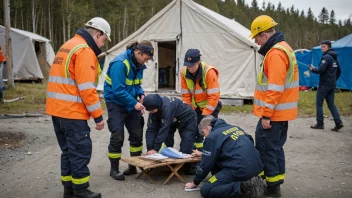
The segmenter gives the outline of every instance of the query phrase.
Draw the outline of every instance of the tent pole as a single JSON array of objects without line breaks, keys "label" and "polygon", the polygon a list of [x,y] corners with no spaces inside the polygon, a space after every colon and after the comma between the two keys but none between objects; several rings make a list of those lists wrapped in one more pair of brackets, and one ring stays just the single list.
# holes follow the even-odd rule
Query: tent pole
[{"label": "tent pole", "polygon": [[10,14],[10,0],[5,0],[3,1],[4,5],[4,11],[5,25],[5,29],[6,47],[6,54],[7,70],[8,74],[7,79],[8,77],[8,81],[7,83],[9,88],[15,88],[13,76],[12,65],[12,56],[11,41],[11,37],[10,33],[11,33]]}]

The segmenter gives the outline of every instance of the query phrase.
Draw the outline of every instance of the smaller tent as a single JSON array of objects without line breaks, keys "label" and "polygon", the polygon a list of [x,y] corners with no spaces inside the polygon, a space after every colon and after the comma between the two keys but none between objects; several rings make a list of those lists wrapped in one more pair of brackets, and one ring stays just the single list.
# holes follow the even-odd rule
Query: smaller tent
[{"label": "smaller tent", "polygon": [[[36,34],[14,28],[11,28],[11,41],[12,51],[13,69],[14,79],[21,80],[26,80],[47,79],[50,69],[50,65],[52,64],[55,54],[53,49],[48,39]],[[6,50],[5,27],[0,25],[0,43],[3,53],[6,54]]]},{"label": "smaller tent", "polygon": [[[352,34],[350,34],[332,43],[332,48],[337,52],[340,65],[341,69],[341,75],[337,82],[337,83],[336,87],[339,88],[343,89],[352,90]],[[319,46],[312,48],[312,62],[314,66],[318,66],[322,57],[322,54],[320,46]],[[319,79],[315,80],[312,80],[312,85],[315,86],[319,84]]]}]

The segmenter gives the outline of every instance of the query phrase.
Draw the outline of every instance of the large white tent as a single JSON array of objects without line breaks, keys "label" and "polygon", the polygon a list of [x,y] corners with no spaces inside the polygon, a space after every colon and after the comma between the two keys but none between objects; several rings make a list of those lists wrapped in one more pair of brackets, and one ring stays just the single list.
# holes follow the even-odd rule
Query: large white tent
[{"label": "large white tent", "polygon": [[[14,79],[22,79],[20,80],[29,79],[47,79],[50,69],[50,65],[52,64],[55,54],[49,40],[48,39],[36,34],[15,28],[11,28],[11,36],[13,68]],[[7,54],[6,50],[5,29],[4,27],[0,25],[0,44],[4,54]]]},{"label": "large white tent", "polygon": [[185,52],[190,48],[195,48],[199,49],[202,55],[201,59],[207,63],[217,68],[220,72],[220,76],[219,80],[221,91],[221,95],[227,97],[249,97],[253,96],[256,78],[256,69],[259,64],[258,45],[248,38],[250,31],[233,19],[229,19],[198,4],[190,0],[174,0],[152,18],[138,30],[106,52],[104,70],[103,74],[100,76],[98,90],[103,90],[103,85],[105,78],[105,74],[108,68],[110,61],[125,50],[128,43],[135,40],[140,41],[146,39],[153,43],[155,50],[154,61],[149,61],[144,74],[144,78],[142,86],[144,90],[153,92],[165,90],[164,86],[169,90],[176,90],[179,94],[180,90],[179,74],[183,66]]}]

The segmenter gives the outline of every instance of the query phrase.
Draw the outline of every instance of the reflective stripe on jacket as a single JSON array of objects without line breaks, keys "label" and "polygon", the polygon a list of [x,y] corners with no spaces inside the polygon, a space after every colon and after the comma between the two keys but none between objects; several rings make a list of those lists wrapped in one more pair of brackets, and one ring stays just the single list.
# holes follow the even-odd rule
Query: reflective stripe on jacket
[{"label": "reflective stripe on jacket", "polygon": [[197,79],[195,85],[193,80],[186,77],[187,71],[187,67],[184,67],[181,72],[181,90],[182,98],[186,103],[191,105],[193,109],[197,109],[197,105],[202,111],[202,115],[210,115],[215,109],[218,104],[220,97],[220,89],[219,85],[218,80],[219,73],[217,69],[201,61],[202,76],[201,76],[203,83],[203,87],[201,87],[199,83],[200,79]]},{"label": "reflective stripe on jacket", "polygon": [[92,49],[87,44],[85,40],[80,35],[76,35],[64,44],[59,50],[52,64],[49,77],[47,90],[46,109],[47,114],[64,118],[88,120],[91,115],[94,119],[102,116],[103,112],[97,91],[95,83],[98,76],[99,67],[97,58]]},{"label": "reflective stripe on jacket", "polygon": [[298,68],[294,52],[293,52],[291,47],[284,41],[282,41],[273,46],[265,56],[261,66],[261,70],[258,76],[256,88],[254,96],[254,105],[253,114],[261,118],[264,116],[269,118],[273,121],[283,121],[292,120],[297,117],[297,110],[299,86]]}]

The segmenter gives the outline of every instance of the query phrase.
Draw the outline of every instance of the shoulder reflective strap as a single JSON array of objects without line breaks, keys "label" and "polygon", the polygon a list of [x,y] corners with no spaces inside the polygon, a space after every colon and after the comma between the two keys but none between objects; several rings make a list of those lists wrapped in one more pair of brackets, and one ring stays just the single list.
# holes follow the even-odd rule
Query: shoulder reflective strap
[{"label": "shoulder reflective strap", "polygon": [[297,63],[296,60],[294,53],[284,47],[284,46],[277,44],[272,48],[280,49],[284,51],[287,55],[289,59],[289,66],[288,73],[286,81],[291,82],[295,81],[294,80],[294,68]]},{"label": "shoulder reflective strap", "polygon": [[194,94],[194,85],[193,81],[187,78],[186,77],[187,69],[185,66],[183,69],[183,75],[186,81],[187,86],[189,90],[192,94],[193,96]]},{"label": "shoulder reflective strap", "polygon": [[203,62],[201,62],[202,64],[202,71],[203,69],[202,75],[204,88],[207,89],[206,76],[209,70],[213,68],[214,68],[214,67]]},{"label": "shoulder reflective strap", "polygon": [[96,85],[100,84],[99,83],[99,78],[102,72],[100,65],[100,63],[98,63],[98,74],[96,80]]},{"label": "shoulder reflective strap", "polygon": [[70,78],[69,67],[69,66],[71,59],[72,55],[78,50],[82,48],[89,47],[87,44],[81,44],[79,45],[78,45],[71,50],[70,51],[66,60],[65,67],[65,76],[66,78]]},{"label": "shoulder reflective strap", "polygon": [[125,64],[127,70],[126,77],[129,75],[130,69],[131,67],[129,62],[128,59],[126,59],[122,62]]},{"label": "shoulder reflective strap", "polygon": [[[126,85],[132,85],[133,83],[133,81],[128,79],[129,78],[127,78],[130,71],[130,65],[127,59],[126,58],[123,62],[127,70],[126,77]],[[112,85],[112,81],[109,75],[107,74],[105,78],[105,81],[110,85]]]}]

